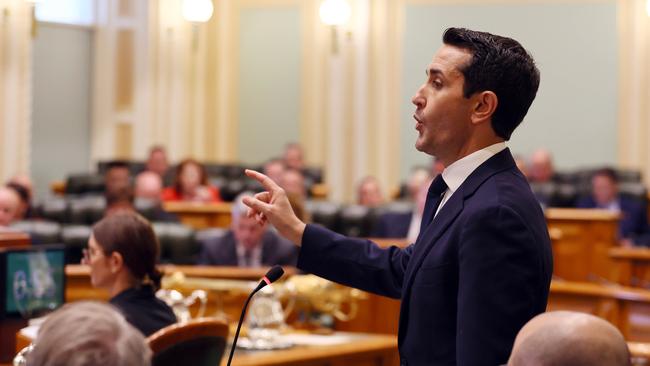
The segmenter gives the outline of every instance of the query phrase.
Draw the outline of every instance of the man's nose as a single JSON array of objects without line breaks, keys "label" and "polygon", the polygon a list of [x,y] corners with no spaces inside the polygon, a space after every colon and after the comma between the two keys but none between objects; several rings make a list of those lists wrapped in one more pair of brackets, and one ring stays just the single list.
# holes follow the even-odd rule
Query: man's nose
[{"label": "man's nose", "polygon": [[418,89],[418,90],[414,96],[412,98],[412,102],[418,109],[424,107],[426,101],[423,97],[420,91],[420,89]]}]

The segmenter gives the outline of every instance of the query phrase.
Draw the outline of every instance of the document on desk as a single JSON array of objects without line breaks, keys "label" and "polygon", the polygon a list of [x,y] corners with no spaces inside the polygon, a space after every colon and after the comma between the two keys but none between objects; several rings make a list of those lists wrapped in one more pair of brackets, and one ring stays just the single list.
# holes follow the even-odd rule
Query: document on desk
[{"label": "document on desk", "polygon": [[354,335],[346,334],[318,335],[314,334],[286,334],[278,336],[283,342],[285,341],[290,342],[295,345],[314,346],[323,346],[336,345],[340,344],[349,343],[353,339],[359,337]]}]

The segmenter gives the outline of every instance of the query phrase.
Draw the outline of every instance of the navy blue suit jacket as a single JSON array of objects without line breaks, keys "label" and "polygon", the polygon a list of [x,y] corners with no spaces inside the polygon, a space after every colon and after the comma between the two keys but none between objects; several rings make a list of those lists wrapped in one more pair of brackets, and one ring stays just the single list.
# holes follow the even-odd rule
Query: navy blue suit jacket
[{"label": "navy blue suit jacket", "polygon": [[[366,240],[348,238],[310,224],[303,235],[298,267],[331,280],[378,294],[401,299],[401,306],[398,338],[400,358],[403,365],[497,365],[506,363],[517,333],[528,320],[545,310],[552,272],[552,256],[547,227],[543,213],[525,178],[516,167],[510,151],[506,149],[492,157],[476,169],[449,199],[432,222],[424,226],[416,243],[402,249],[395,247],[383,249]],[[433,202],[427,201],[424,216],[431,215]]]},{"label": "navy blue suit jacket", "polygon": [[[636,235],[645,234],[648,230],[648,220],[646,207],[641,203],[635,200],[621,196],[618,199],[622,215],[619,225],[619,235],[623,238],[628,238],[636,234]],[[592,197],[587,197],[580,201],[577,206],[579,208],[596,208],[599,206]]]}]

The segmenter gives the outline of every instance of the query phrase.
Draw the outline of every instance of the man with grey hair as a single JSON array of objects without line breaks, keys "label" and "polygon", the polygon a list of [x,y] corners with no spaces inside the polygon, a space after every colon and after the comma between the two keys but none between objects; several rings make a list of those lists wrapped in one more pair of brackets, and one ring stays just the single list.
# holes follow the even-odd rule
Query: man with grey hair
[{"label": "man with grey hair", "polygon": [[110,305],[97,302],[77,302],[66,305],[50,315],[40,328],[32,350],[27,356],[27,366],[99,366],[120,365],[147,366],[151,364],[151,352],[143,335],[128,323],[121,314]]},{"label": "man with grey hair", "polygon": [[589,314],[566,311],[555,311],[541,314],[530,320],[521,330],[516,337],[512,353],[507,366],[599,366],[627,366],[631,364],[629,351],[625,340],[621,333],[613,325],[602,319]]},{"label": "man with grey hair", "polygon": [[267,225],[258,225],[255,219],[247,216],[247,207],[242,203],[245,196],[252,197],[252,192],[244,192],[235,199],[232,206],[232,217],[230,229],[221,235],[204,239],[201,244],[202,248],[198,264],[211,265],[221,265],[251,267],[269,266],[278,264],[296,266],[298,250],[292,243],[276,234],[275,230],[269,230]]}]

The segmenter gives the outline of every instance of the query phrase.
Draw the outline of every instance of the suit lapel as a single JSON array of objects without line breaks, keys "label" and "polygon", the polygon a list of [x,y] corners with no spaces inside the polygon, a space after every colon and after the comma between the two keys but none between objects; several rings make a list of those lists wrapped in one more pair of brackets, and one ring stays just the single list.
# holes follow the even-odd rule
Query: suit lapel
[{"label": "suit lapel", "polygon": [[[415,244],[404,278],[398,337],[398,342],[402,342],[408,322],[408,312],[411,287],[415,274],[421,266],[425,258],[440,238],[462,212],[466,199],[470,198],[482,183],[496,173],[507,169],[511,169],[516,165],[508,148],[506,148],[489,159],[477,168],[470,175],[453,194],[426,228],[420,228],[425,231],[420,234]],[[427,202],[427,206],[433,206],[435,199]]]}]

